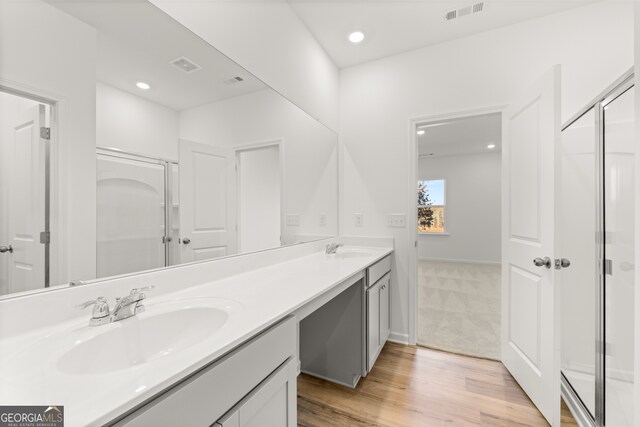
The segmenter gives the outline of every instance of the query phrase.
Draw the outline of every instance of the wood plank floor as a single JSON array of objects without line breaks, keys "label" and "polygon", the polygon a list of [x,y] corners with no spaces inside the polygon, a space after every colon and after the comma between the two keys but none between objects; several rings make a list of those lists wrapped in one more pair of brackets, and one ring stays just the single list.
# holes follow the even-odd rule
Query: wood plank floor
[{"label": "wood plank floor", "polygon": [[[493,361],[473,358],[424,348],[387,343],[371,373],[359,383],[355,391],[303,374],[298,377],[298,425],[311,427],[408,426],[414,427],[429,426],[548,426],[546,421],[501,363]],[[563,413],[563,426],[577,426],[565,406]]]}]

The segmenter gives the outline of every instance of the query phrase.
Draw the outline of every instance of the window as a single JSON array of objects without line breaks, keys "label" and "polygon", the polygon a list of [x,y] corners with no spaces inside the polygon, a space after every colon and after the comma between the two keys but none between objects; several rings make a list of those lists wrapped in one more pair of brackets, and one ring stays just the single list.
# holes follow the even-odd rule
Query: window
[{"label": "window", "polygon": [[445,233],[445,179],[436,179],[434,180],[424,180],[418,181],[418,201],[417,205],[418,227],[418,232],[423,233]]}]

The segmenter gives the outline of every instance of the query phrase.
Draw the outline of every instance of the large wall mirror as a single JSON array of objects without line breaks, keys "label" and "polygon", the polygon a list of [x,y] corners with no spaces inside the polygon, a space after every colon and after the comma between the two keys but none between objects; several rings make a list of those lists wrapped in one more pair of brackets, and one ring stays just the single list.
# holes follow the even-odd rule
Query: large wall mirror
[{"label": "large wall mirror", "polygon": [[147,1],[36,1],[4,2],[0,5],[0,296],[49,288],[77,281],[81,282],[288,245],[337,235],[338,228],[337,135]]}]

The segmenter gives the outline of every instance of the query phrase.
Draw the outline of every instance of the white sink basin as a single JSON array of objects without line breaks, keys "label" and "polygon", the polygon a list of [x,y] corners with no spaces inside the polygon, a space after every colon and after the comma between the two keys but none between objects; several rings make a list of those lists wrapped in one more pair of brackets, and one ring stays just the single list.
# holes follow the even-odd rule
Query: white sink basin
[{"label": "white sink basin", "polygon": [[233,306],[239,306],[236,302],[217,299],[213,299],[214,303],[208,301],[193,303],[186,302],[178,303],[174,302],[148,306],[146,311],[124,320],[101,326],[84,328],[78,332],[79,337],[71,348],[61,354],[56,365],[59,372],[66,374],[79,375],[111,373],[131,368],[170,355],[198,344],[215,334],[228,322]]}]

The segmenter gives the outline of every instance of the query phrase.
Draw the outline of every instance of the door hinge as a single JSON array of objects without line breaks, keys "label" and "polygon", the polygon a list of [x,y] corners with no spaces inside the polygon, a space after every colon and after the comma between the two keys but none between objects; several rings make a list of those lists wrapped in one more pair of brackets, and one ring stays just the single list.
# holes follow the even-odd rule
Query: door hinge
[{"label": "door hinge", "polygon": [[40,127],[40,137],[41,139],[50,140],[51,129],[48,127]]},{"label": "door hinge", "polygon": [[40,243],[43,244],[49,244],[50,242],[50,232],[46,231],[44,231],[40,233]]},{"label": "door hinge", "polygon": [[613,273],[613,269],[612,260],[608,259],[603,259],[605,260],[600,260],[600,269],[603,275],[612,275]]}]

